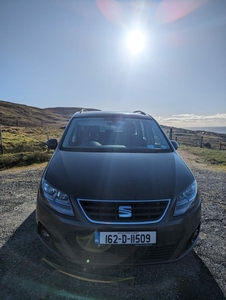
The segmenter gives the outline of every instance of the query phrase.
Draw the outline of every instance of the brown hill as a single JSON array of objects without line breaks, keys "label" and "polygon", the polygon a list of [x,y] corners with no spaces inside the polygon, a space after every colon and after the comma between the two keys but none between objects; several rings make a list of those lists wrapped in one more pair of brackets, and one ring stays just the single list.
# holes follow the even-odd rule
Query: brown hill
[{"label": "brown hill", "polygon": [[[62,128],[66,126],[71,116],[77,111],[81,110],[81,107],[61,107],[45,108],[43,109],[35,107],[3,101],[0,100],[0,125],[12,127],[17,126],[18,130],[23,127],[44,127],[49,126],[49,128]],[[167,126],[162,126],[163,129],[170,138],[176,140],[181,144],[197,146],[204,146],[207,142],[212,149],[226,148],[226,135],[224,134],[210,132],[200,131],[194,131],[181,128],[171,128]],[[85,108],[88,110],[97,110],[90,108]]]},{"label": "brown hill", "polygon": [[[47,126],[45,125],[53,126],[53,125],[58,127],[65,126],[72,115],[77,111],[83,109],[79,107],[61,107],[45,108],[43,109],[35,107],[19,104],[14,103],[0,100],[0,125],[9,126],[21,126],[25,127],[30,126]],[[89,111],[94,109],[88,108]]]}]

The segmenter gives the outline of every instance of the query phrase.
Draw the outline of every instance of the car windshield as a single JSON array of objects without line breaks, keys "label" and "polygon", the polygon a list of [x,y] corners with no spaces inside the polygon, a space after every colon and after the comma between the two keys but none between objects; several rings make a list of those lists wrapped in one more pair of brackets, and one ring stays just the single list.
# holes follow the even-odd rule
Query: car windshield
[{"label": "car windshield", "polygon": [[72,119],[63,137],[61,144],[61,150],[72,151],[99,151],[134,152],[167,152],[172,150],[167,140],[159,127],[153,119],[122,117],[89,117]]}]

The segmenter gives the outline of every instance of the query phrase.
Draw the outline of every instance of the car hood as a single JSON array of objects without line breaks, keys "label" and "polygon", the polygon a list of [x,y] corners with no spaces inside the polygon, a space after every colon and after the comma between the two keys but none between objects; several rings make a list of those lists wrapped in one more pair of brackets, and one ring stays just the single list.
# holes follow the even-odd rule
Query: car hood
[{"label": "car hood", "polygon": [[172,198],[178,193],[184,190],[187,186],[191,184],[194,178],[191,172],[179,155],[175,152],[165,153],[119,153],[87,152],[71,152],[58,150],[54,154],[45,171],[44,178],[51,184],[62,191],[76,198],[91,199],[104,199],[123,200],[140,199],[144,200],[149,199],[167,199]]}]

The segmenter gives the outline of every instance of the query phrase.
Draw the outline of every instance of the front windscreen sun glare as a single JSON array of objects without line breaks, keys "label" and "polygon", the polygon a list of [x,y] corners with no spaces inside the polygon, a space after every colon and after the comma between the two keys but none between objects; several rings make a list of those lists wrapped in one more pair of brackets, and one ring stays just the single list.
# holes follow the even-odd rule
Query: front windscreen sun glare
[{"label": "front windscreen sun glare", "polygon": [[72,120],[62,141],[61,150],[74,151],[108,151],[114,149],[114,151],[128,151],[132,150],[138,152],[152,152],[156,151],[161,152],[170,151],[171,148],[167,139],[156,122],[152,119],[124,117],[120,118],[112,117],[97,117],[77,118],[77,117]]}]

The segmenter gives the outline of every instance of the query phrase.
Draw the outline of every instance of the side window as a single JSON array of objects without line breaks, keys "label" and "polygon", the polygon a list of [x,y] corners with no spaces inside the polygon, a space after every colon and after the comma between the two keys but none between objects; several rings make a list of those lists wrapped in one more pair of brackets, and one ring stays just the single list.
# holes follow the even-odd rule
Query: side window
[{"label": "side window", "polygon": [[158,135],[153,128],[153,132],[154,144],[155,147],[161,147],[161,143],[160,139]]},{"label": "side window", "polygon": [[70,147],[74,142],[75,144],[76,136],[76,122],[73,120],[71,123],[71,124],[68,130],[65,139],[64,137],[63,145],[61,146],[66,147]]},{"label": "side window", "polygon": [[170,147],[167,141],[160,130],[159,127],[155,126],[156,127],[153,127],[154,146],[155,148],[166,149],[170,149]]},{"label": "side window", "polygon": [[146,140],[146,135],[145,134],[143,122],[140,122],[140,134],[142,138],[142,139]]},{"label": "side window", "polygon": [[141,122],[141,129],[144,141],[145,139],[147,146],[147,147],[151,149],[154,148],[154,143],[153,130],[151,124],[148,122]]},{"label": "side window", "polygon": [[166,140],[157,124],[153,121],[151,122],[147,122],[143,123],[142,130],[144,133],[144,138],[145,138],[147,143],[147,147],[150,149],[168,149],[170,148]]}]

